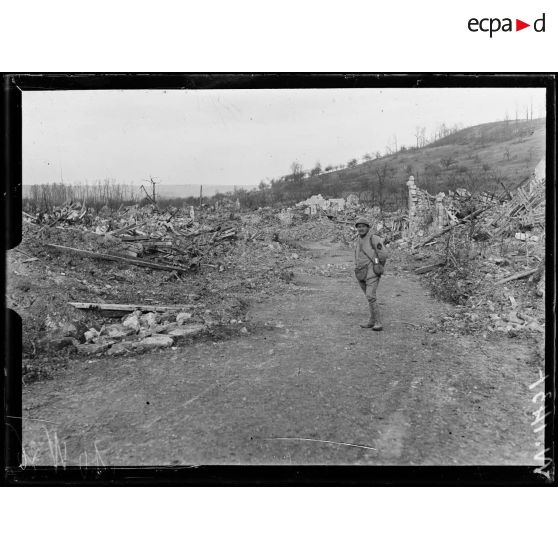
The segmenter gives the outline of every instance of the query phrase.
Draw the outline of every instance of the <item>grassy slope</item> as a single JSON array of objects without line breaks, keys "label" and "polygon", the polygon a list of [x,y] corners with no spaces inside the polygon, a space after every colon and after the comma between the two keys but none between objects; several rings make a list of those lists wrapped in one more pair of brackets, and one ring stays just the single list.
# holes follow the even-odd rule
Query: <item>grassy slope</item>
[{"label": "grassy slope", "polygon": [[[331,195],[339,195],[351,192],[380,190],[378,172],[382,173],[384,166],[387,170],[383,191],[402,192],[409,175],[413,174],[418,185],[434,192],[460,187],[465,187],[471,190],[492,190],[498,188],[501,181],[510,189],[515,188],[532,173],[536,165],[545,153],[545,118],[531,121],[516,121],[487,123],[461,130],[423,148],[410,150],[362,163],[351,169],[343,169],[304,180],[304,189],[316,193],[322,192]],[[449,157],[455,161],[447,167],[444,163]],[[509,149],[509,160],[506,155],[505,148]]]}]

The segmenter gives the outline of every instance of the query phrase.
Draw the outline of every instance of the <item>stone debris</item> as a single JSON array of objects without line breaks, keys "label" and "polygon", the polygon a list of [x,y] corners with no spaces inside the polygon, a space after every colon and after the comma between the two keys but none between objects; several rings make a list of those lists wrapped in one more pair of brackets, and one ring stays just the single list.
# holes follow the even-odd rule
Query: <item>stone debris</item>
[{"label": "stone debris", "polygon": [[166,335],[162,335],[156,334],[149,337],[142,339],[139,343],[142,345],[152,347],[161,348],[170,347],[174,342],[173,338]]},{"label": "stone debris", "polygon": [[156,314],[152,312],[148,312],[150,313],[143,314],[139,319],[141,325],[142,327],[151,329],[155,328],[158,322]]},{"label": "stone debris", "polygon": [[107,351],[113,345],[110,343],[106,343],[102,344],[82,344],[77,346],[77,350],[79,354],[86,355],[86,356],[95,355],[101,354]]},{"label": "stone debris", "polygon": [[185,327],[176,328],[168,331],[168,336],[174,339],[180,338],[192,337],[202,332],[207,328],[203,325],[199,324],[194,324],[189,326]]},{"label": "stone debris", "polygon": [[134,332],[130,329],[120,324],[111,324],[105,328],[103,332],[111,338],[114,339],[121,339],[130,335]]},{"label": "stone debris", "polygon": [[176,316],[176,321],[178,325],[182,325],[183,324],[192,318],[192,313],[181,312]]},{"label": "stone debris", "polygon": [[207,330],[208,324],[192,323],[184,323],[192,319],[192,314],[183,312],[177,315],[176,320],[171,321],[171,314],[150,312],[146,313],[137,310],[122,318],[121,322],[103,326],[99,332],[93,327],[84,333],[84,343],[80,344],[73,338],[68,337],[63,340],[48,340],[52,343],[57,343],[56,347],[61,347],[71,344],[76,344],[79,354],[100,354],[106,352],[107,356],[119,356],[134,352],[143,351],[149,348],[161,348],[170,347],[176,340],[194,337]]},{"label": "stone debris", "polygon": [[123,341],[113,345],[105,353],[109,356],[119,356],[127,354],[134,351],[138,347],[139,343],[137,342]]},{"label": "stone debris", "polygon": [[95,328],[91,328],[83,334],[86,342],[92,342],[92,341],[100,336],[100,333]]},{"label": "stone debris", "polygon": [[[544,307],[536,300],[544,297],[545,247],[545,180],[543,159],[529,181],[512,191],[505,188],[498,194],[482,192],[471,193],[463,189],[432,195],[419,188],[412,175],[407,183],[409,195],[407,221],[397,233],[389,235],[397,248],[409,252],[412,260],[419,263],[412,270],[423,277],[434,295],[457,306],[454,317],[441,319],[439,326],[449,331],[472,332],[502,332],[514,337],[523,332],[544,333]],[[528,309],[536,309],[539,317],[528,316]]]},{"label": "stone debris", "polygon": [[39,212],[35,215],[24,212],[23,217],[26,222],[42,226],[33,232],[40,233],[46,228],[66,229],[90,234],[89,240],[104,251],[85,250],[58,244],[47,244],[49,249],[69,252],[83,258],[87,257],[114,261],[122,264],[142,266],[182,273],[198,269],[202,259],[210,257],[219,244],[236,241],[239,235],[239,227],[224,223],[225,219],[215,215],[211,224],[197,222],[191,210],[171,208],[163,211],[152,205],[129,205],[116,212],[112,212],[107,208],[95,213],[93,209],[84,207],[78,202],[71,202],[61,207],[52,209],[49,213]]},{"label": "stone debris", "polygon": [[137,311],[124,318],[122,322],[124,327],[137,333],[140,331],[141,327],[139,316],[142,313]]}]

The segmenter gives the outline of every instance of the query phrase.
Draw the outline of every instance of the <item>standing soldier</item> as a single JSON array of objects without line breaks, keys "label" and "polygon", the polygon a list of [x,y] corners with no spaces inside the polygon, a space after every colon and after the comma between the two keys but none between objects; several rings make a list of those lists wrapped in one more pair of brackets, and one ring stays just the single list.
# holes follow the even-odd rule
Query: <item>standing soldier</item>
[{"label": "standing soldier", "polygon": [[355,225],[359,235],[355,242],[355,275],[361,288],[365,294],[368,301],[370,313],[370,318],[367,324],[361,325],[362,328],[370,328],[376,331],[380,331],[384,328],[381,323],[378,306],[376,299],[376,292],[384,267],[387,257],[386,251],[381,238],[372,233],[369,221],[365,217],[361,217],[356,221]]}]

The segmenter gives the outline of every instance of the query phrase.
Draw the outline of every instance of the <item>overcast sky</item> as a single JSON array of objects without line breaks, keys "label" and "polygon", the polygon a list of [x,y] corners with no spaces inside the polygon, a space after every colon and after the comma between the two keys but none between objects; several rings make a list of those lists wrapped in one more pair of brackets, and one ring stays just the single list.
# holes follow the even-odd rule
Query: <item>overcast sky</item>
[{"label": "overcast sky", "polygon": [[23,92],[23,183],[28,184],[58,181],[81,182],[110,178],[122,182],[139,184],[151,174],[167,184],[257,185],[259,181],[287,174],[291,163],[296,160],[309,169],[318,161],[323,165],[344,163],[367,152],[383,151],[396,134],[398,144],[413,145],[415,126],[425,126],[430,134],[441,122],[466,126],[503,119],[506,112],[514,119],[516,109],[523,118],[526,106],[533,103],[534,117],[545,116],[545,92],[541,89],[312,89],[308,90],[116,91]]}]

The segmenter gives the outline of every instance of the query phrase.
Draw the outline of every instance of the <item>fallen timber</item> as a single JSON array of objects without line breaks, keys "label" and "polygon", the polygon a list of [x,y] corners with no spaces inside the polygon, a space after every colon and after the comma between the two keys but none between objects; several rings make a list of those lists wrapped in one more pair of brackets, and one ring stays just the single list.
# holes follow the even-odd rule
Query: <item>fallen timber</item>
[{"label": "fallen timber", "polygon": [[441,266],[445,265],[445,261],[441,261],[439,262],[438,262],[421,267],[414,270],[415,274],[424,274],[434,270],[435,269]]},{"label": "fallen timber", "polygon": [[513,275],[509,276],[494,283],[496,285],[500,285],[508,282],[514,280],[523,278],[532,275],[538,271],[538,268],[534,268],[529,270],[517,273]]},{"label": "fallen timber", "polygon": [[130,313],[138,310],[142,312],[175,312],[201,306],[198,304],[166,305],[119,304],[78,302],[69,302],[68,304],[77,309],[84,310],[117,311],[116,312]]},{"label": "fallen timber", "polygon": [[421,247],[435,239],[468,222],[475,218],[482,213],[490,207],[485,207],[480,209],[479,209],[468,215],[454,224],[432,235],[431,235],[421,242],[412,248],[415,249]]},{"label": "fallen timber", "polygon": [[87,257],[95,259],[112,261],[160,270],[183,272],[188,272],[187,268],[162,264],[135,259],[112,255],[98,253],[76,248],[53,244],[45,244],[45,246],[64,252],[75,254],[83,257]]}]

